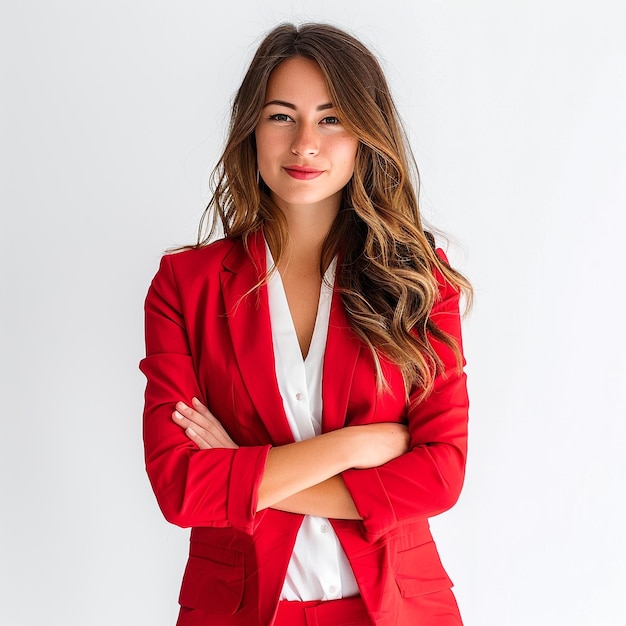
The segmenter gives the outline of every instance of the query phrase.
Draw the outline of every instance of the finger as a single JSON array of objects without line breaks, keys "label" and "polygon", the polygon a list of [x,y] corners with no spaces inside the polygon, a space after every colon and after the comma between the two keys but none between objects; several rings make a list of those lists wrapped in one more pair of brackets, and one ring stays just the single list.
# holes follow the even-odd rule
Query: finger
[{"label": "finger", "polygon": [[[185,416],[182,412],[177,409],[173,411],[172,416],[173,421],[178,425],[184,430],[186,431],[191,428],[193,433],[197,436],[200,436],[207,440],[207,443],[210,443],[205,435],[206,431],[202,426],[195,421]],[[184,412],[189,413],[188,410]]]},{"label": "finger", "polygon": [[194,409],[204,417],[205,417],[206,421],[203,425],[214,437],[219,446],[219,447],[236,448],[238,447],[232,439],[221,423],[201,401],[196,397],[192,397],[192,404]]},{"label": "finger", "polygon": [[223,428],[220,421],[215,417],[212,413],[197,397],[192,397],[192,406],[195,411],[201,415],[211,424]]},{"label": "finger", "polygon": [[[191,426],[197,437],[201,438],[208,448],[238,448],[223,428],[217,419],[209,413],[206,417],[182,402],[178,402],[174,414],[174,418],[183,428],[187,428]],[[182,416],[182,419],[175,414]]]},{"label": "finger", "polygon": [[177,410],[172,412],[172,418],[177,425],[184,429],[188,427],[192,423],[188,419]]},{"label": "finger", "polygon": [[197,411],[206,416],[206,415],[210,415],[213,417],[210,411],[207,406],[202,403],[197,397],[193,397],[192,400],[192,405]]},{"label": "finger", "polygon": [[219,421],[212,413],[207,406],[202,403],[197,397],[192,397],[192,405],[193,409],[201,415],[212,424],[219,425],[221,428],[221,424]]},{"label": "finger", "polygon": [[185,433],[193,442],[197,444],[200,449],[206,449],[211,447],[209,439],[204,434],[204,430],[195,425],[183,415],[179,411],[175,410],[172,414],[172,418],[175,423],[182,428]]},{"label": "finger", "polygon": [[187,419],[191,422],[197,425],[201,428],[207,429],[211,425],[211,420],[207,416],[203,415],[191,407],[182,402],[183,401],[176,403],[176,409]]},{"label": "finger", "polygon": [[194,424],[200,429],[202,428],[192,420],[187,418],[181,411],[176,410],[172,412],[172,417],[175,422],[184,429]]},{"label": "finger", "polygon": [[195,430],[190,426],[185,429],[185,433],[189,439],[197,445],[201,449],[210,449],[211,447],[206,441],[206,440],[197,433],[196,434]]}]

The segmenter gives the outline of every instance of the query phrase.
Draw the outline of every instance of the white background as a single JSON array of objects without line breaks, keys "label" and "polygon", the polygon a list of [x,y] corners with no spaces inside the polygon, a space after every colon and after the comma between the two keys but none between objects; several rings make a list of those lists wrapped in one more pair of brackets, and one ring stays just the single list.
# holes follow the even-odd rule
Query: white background
[{"label": "white background", "polygon": [[223,141],[230,99],[262,34],[280,20],[330,20],[353,31],[380,55],[412,139],[423,180],[422,203],[426,217],[457,239],[448,249],[453,262],[475,282],[477,303],[464,328],[472,397],[470,452],[465,490],[457,507],[432,522],[442,557],[453,581],[466,626],[616,626],[626,624],[625,486],[626,383],[624,313],[624,210],[626,206],[626,49],[624,2],[543,0],[281,2],[277,0],[226,2],[23,0],[3,4],[0,15],[1,117],[0,135],[2,432],[0,442],[0,623],[4,625],[170,626],[176,620],[178,587],[186,555],[187,531],[168,525],[160,515],[143,470],[140,422],[144,381],[136,366],[143,353],[142,301],[163,249],[191,241],[207,197],[207,179]]}]

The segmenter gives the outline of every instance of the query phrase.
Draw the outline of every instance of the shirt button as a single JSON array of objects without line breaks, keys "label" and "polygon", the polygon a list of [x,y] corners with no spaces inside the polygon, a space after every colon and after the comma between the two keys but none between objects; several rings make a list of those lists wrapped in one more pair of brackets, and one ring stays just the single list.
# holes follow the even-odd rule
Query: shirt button
[{"label": "shirt button", "polygon": [[297,393],[296,393],[295,397],[297,401],[302,401],[303,397],[304,399],[304,394],[300,392],[299,392]]},{"label": "shirt button", "polygon": [[329,592],[332,594],[336,593],[337,591],[337,587],[335,585],[331,585],[329,588]]},{"label": "shirt button", "polygon": [[[329,531],[329,527],[327,524],[323,524],[320,529],[322,533],[328,533]],[[331,590],[333,589],[331,586]]]}]

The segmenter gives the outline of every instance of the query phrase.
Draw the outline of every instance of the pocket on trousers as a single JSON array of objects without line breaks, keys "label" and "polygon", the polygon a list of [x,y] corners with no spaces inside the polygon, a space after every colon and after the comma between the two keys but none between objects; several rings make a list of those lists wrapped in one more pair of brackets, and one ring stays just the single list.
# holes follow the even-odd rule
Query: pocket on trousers
[{"label": "pocket on trousers", "polygon": [[244,558],[242,553],[192,541],[190,554],[185,571],[179,597],[179,605],[186,607],[224,615],[234,613],[240,608],[243,596],[244,582]]},{"label": "pocket on trousers", "polygon": [[403,597],[413,597],[452,588],[452,582],[443,568],[434,542],[430,541],[424,544],[397,552],[396,579],[397,585]]}]

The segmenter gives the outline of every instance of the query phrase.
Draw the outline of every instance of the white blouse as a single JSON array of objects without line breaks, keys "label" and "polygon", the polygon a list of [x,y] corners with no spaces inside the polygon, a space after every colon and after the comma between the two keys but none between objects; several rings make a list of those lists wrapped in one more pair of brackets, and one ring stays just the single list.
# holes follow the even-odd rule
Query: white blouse
[{"label": "white blouse", "polygon": [[[322,406],[322,374],[336,266],[335,258],[325,273],[321,289],[315,325],[310,347],[307,356],[303,359],[281,278],[278,270],[273,273],[267,285],[277,381],[287,418],[295,440],[301,441],[321,434]],[[347,557],[328,519],[315,516],[306,515],[298,533],[282,590],[281,600],[298,601],[331,600],[358,595],[359,589]],[[271,270],[275,264],[266,242],[267,270]]]}]

